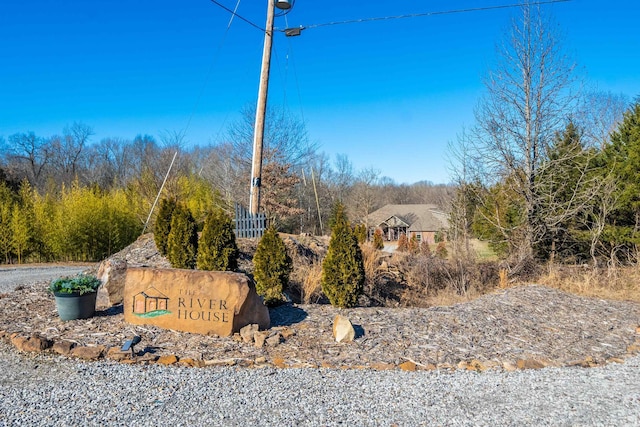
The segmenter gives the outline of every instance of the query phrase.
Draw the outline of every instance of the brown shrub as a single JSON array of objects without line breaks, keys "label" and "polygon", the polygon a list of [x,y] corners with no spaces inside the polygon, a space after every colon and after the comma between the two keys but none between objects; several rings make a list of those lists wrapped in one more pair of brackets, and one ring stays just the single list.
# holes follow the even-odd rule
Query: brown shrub
[{"label": "brown shrub", "polygon": [[599,269],[586,266],[579,266],[553,265],[548,267],[547,272],[538,279],[538,283],[575,294],[591,297],[616,300],[627,300],[640,302],[640,270],[637,266]]},{"label": "brown shrub", "polygon": [[477,263],[473,260],[457,257],[449,260],[436,257],[419,255],[412,257],[406,257],[403,268],[406,269],[406,289],[401,300],[403,306],[427,306],[444,303],[443,301],[455,302],[467,300],[486,293],[494,289],[498,282],[498,266],[494,263]]}]

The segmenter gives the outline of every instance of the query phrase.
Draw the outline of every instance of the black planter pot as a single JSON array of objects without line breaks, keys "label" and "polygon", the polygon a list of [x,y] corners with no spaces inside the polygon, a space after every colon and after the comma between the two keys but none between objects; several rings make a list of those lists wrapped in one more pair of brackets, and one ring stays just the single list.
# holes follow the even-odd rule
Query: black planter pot
[{"label": "black planter pot", "polygon": [[81,295],[78,293],[54,293],[58,313],[61,320],[65,320],[84,319],[92,317],[95,313],[95,309],[97,292],[92,292]]}]

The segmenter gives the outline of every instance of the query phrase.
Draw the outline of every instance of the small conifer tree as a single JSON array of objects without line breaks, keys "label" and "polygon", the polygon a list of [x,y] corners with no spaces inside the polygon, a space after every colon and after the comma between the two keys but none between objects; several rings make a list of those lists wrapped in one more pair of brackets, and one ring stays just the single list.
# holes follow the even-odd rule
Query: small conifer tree
[{"label": "small conifer tree", "polygon": [[397,250],[397,251],[401,252],[405,252],[408,251],[408,241],[407,237],[405,233],[401,233],[398,239]]},{"label": "small conifer tree", "polygon": [[237,268],[237,261],[239,256],[239,252],[236,242],[232,219],[220,209],[216,209],[207,215],[205,220],[197,257],[197,268],[203,270],[228,271],[235,271]]},{"label": "small conifer tree", "polygon": [[331,237],[327,254],[323,262],[321,283],[323,291],[332,305],[345,308],[355,306],[359,296],[363,291],[365,275],[362,253],[355,236],[351,228],[342,204],[336,205]]},{"label": "small conifer tree", "polygon": [[367,228],[365,224],[361,223],[355,226],[354,230],[357,240],[359,244],[365,243],[367,240]]},{"label": "small conifer tree", "polygon": [[380,229],[376,229],[374,233],[373,240],[373,245],[375,249],[380,250],[384,249],[384,241],[382,235],[382,230]]},{"label": "small conifer tree", "polygon": [[177,204],[173,212],[171,223],[171,228],[167,240],[167,257],[173,268],[177,268],[194,269],[196,262],[196,256],[198,244],[198,238],[196,224],[191,212],[183,205]]},{"label": "small conifer tree", "polygon": [[432,256],[431,251],[429,244],[427,240],[423,240],[420,245],[420,252],[423,256],[428,257]]},{"label": "small conifer tree", "polygon": [[419,243],[416,235],[411,235],[413,236],[409,239],[408,246],[408,251],[412,254],[417,254],[419,251]]},{"label": "small conifer tree", "polygon": [[293,267],[292,261],[287,252],[285,244],[279,236],[275,228],[269,227],[261,238],[253,259],[254,267],[254,278],[256,282],[256,290],[259,295],[263,297],[266,305],[275,305],[283,300],[282,295],[283,290],[288,283],[289,277]]},{"label": "small conifer tree", "polygon": [[159,253],[166,257],[167,253],[167,241],[169,233],[171,229],[171,223],[173,212],[176,206],[176,200],[171,198],[161,200],[154,228],[154,240]]}]

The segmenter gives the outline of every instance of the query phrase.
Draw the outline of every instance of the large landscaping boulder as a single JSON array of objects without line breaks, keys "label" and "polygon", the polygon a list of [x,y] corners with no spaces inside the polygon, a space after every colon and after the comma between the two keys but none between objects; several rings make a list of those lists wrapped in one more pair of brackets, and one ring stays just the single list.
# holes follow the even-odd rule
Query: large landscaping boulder
[{"label": "large landscaping boulder", "polygon": [[257,324],[262,330],[270,327],[269,313],[246,275],[240,273],[178,269],[131,268],[127,269],[124,293],[124,320],[133,324],[149,324],[164,328],[203,334],[215,334],[221,336],[229,336],[250,324]]},{"label": "large landscaping boulder", "polygon": [[100,264],[96,277],[102,282],[102,286],[98,289],[97,302],[97,307],[109,307],[123,303],[125,281],[127,266],[127,260],[107,259]]}]

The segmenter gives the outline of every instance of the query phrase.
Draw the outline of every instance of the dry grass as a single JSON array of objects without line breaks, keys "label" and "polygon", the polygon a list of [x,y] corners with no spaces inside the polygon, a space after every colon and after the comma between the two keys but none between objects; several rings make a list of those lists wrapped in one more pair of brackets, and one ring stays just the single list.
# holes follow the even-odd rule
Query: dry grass
[{"label": "dry grass", "polygon": [[545,274],[539,278],[539,283],[557,289],[574,294],[612,300],[620,300],[640,302],[640,266],[599,269],[594,269],[587,267],[550,266]]},{"label": "dry grass", "polygon": [[319,262],[315,264],[311,264],[303,268],[305,271],[304,279],[302,281],[302,285],[300,290],[302,302],[306,304],[317,303],[322,297],[322,289],[321,284],[322,266]]},{"label": "dry grass", "polygon": [[368,243],[360,245],[362,254],[365,273],[365,288],[369,294],[375,286],[379,268],[383,260],[386,256],[383,252],[374,248],[372,244]]}]

